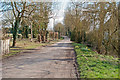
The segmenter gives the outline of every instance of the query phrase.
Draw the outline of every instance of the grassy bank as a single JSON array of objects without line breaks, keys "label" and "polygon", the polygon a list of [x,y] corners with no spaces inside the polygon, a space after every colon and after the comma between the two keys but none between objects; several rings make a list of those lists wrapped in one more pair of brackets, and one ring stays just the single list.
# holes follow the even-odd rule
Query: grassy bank
[{"label": "grassy bank", "polygon": [[119,68],[120,64],[118,67],[118,58],[115,58],[111,56],[104,55],[98,54],[95,52],[91,50],[86,45],[75,43],[72,44],[75,46],[75,50],[77,55],[77,58],[78,68],[80,72],[80,78],[117,78],[119,77],[120,79],[119,74]]},{"label": "grassy bank", "polygon": [[[10,47],[10,53],[5,55],[3,55],[3,58],[9,57],[21,52],[26,50],[30,50],[36,48],[40,46],[44,46],[49,45],[58,41],[60,40],[56,40],[49,42],[45,43],[33,42],[35,41],[31,42],[30,39],[26,39],[20,40],[22,39],[17,39],[16,43],[16,47]],[[10,43],[10,46],[12,46],[12,40]]]}]

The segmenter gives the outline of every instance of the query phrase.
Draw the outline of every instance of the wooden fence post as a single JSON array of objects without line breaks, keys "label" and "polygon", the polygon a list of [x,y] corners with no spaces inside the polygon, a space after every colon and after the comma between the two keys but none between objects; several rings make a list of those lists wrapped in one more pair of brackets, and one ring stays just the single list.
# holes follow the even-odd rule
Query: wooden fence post
[{"label": "wooden fence post", "polygon": [[9,52],[9,50],[10,46],[9,48],[10,42],[9,38],[8,40],[0,40],[0,55],[8,54]]}]

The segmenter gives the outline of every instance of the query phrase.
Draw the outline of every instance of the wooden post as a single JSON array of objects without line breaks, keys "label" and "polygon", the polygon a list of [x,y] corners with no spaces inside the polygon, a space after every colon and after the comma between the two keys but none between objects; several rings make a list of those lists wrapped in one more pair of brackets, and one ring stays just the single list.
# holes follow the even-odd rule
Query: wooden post
[{"label": "wooden post", "polygon": [[58,38],[58,31],[57,34],[56,33],[57,36],[57,40]]},{"label": "wooden post", "polygon": [[2,45],[3,47],[2,40],[0,40],[0,55],[2,55],[2,52],[3,50],[2,47],[3,49]]},{"label": "wooden post", "polygon": [[0,55],[7,54],[9,53],[9,50],[10,46],[9,48],[10,44],[10,39],[6,39],[8,40],[0,40]]},{"label": "wooden post", "polygon": [[38,34],[38,42],[42,42],[40,40],[40,34]]},{"label": "wooden post", "polygon": [[44,42],[46,42],[46,37],[44,35]]},{"label": "wooden post", "polygon": [[33,32],[32,27],[32,21],[30,26],[31,28],[31,43],[33,40],[33,34],[32,30]]},{"label": "wooden post", "polygon": [[2,30],[0,28],[0,40],[2,40],[2,35],[3,37],[2,33]]},{"label": "wooden post", "polygon": [[54,32],[52,32],[52,37],[54,41]]},{"label": "wooden post", "polygon": [[49,32],[47,36],[48,37],[47,42],[49,42],[50,36]]},{"label": "wooden post", "polygon": [[55,39],[55,32],[53,32],[54,36],[54,41]]},{"label": "wooden post", "polygon": [[42,38],[40,34],[40,42],[42,42]]}]

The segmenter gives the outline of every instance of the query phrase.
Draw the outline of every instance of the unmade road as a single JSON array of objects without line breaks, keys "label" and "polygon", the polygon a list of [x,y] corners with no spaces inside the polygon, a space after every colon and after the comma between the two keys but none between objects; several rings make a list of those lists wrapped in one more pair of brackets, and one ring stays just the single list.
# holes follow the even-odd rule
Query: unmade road
[{"label": "unmade road", "polygon": [[23,52],[20,54],[16,56],[8,58],[9,59],[4,59],[2,64],[2,77],[5,78],[76,78],[76,71],[74,66],[75,62],[74,47],[73,49],[72,42],[68,39],[70,38],[65,37],[65,39],[61,41],[51,45],[44,47],[39,47],[35,49]]}]

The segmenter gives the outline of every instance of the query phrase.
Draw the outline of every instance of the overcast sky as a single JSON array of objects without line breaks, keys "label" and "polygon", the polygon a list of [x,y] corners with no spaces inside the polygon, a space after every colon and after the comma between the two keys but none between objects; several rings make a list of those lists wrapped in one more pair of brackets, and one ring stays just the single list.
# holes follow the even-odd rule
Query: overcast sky
[{"label": "overcast sky", "polygon": [[[2,22],[1,19],[3,15],[2,14],[1,12],[0,15],[0,30],[2,26]],[[0,8],[0,10],[1,10],[1,9]]]},{"label": "overcast sky", "polygon": [[58,5],[60,9],[54,9],[53,12],[55,16],[54,19],[52,18],[49,20],[48,29],[53,29],[54,25],[54,24],[59,23],[63,23],[65,12],[65,10],[67,7],[69,0],[63,0],[65,1],[61,0],[61,4],[60,2]]}]

